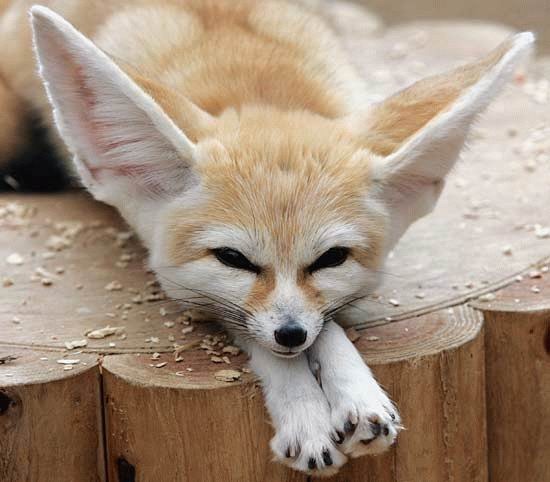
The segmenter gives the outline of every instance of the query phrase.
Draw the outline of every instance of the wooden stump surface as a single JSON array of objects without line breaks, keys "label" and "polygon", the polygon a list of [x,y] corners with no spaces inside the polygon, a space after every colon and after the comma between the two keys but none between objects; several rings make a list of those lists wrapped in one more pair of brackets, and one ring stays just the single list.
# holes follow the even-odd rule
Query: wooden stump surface
[{"label": "wooden stump surface", "polygon": [[[145,252],[113,210],[78,192],[53,195],[1,194],[0,205],[0,481],[206,481],[304,481],[308,478],[272,463],[268,443],[272,433],[255,378],[246,368],[245,354],[219,353],[228,342],[214,324],[189,322],[175,304],[163,299],[145,267]],[[400,408],[406,427],[394,449],[380,457],[351,460],[332,481],[413,482],[470,481],[550,481],[550,391],[550,276],[547,263],[550,256],[550,110],[540,83],[550,73],[550,61],[541,57],[528,74],[521,74],[478,125],[470,151],[451,177],[436,212],[415,225],[391,255],[379,300],[362,308],[368,313],[354,326],[360,336],[356,345]],[[337,5],[334,11],[347,47],[376,99],[421,76],[486,52],[508,33],[503,27],[449,23],[415,24],[385,29],[348,6]],[[109,326],[118,330],[102,338],[89,338],[86,333]],[[220,380],[220,370],[235,370],[239,379],[231,382]],[[174,345],[183,346],[179,362],[174,359]],[[211,356],[227,356],[227,361],[213,362]],[[459,45],[455,38],[469,38]]]}]

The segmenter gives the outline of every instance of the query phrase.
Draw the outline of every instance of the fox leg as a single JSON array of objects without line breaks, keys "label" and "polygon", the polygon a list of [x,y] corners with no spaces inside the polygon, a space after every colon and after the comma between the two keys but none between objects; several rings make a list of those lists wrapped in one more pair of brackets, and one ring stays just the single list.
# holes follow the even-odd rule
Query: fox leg
[{"label": "fox leg", "polygon": [[346,457],[340,452],[335,443],[336,434],[332,430],[330,418],[330,410],[327,400],[309,367],[307,357],[303,354],[291,359],[279,358],[258,345],[252,343],[246,348],[251,357],[250,366],[261,379],[266,403],[276,433],[271,442],[271,447],[275,455],[276,460],[297,470],[317,475],[332,475],[346,461]]},{"label": "fox leg", "polygon": [[393,443],[401,427],[399,416],[393,404],[375,380],[370,370],[341,327],[334,322],[328,321],[308,353],[312,371],[318,374],[323,391],[326,396],[331,409],[331,420],[334,429],[345,437],[340,449],[346,454],[352,457],[383,452]]}]

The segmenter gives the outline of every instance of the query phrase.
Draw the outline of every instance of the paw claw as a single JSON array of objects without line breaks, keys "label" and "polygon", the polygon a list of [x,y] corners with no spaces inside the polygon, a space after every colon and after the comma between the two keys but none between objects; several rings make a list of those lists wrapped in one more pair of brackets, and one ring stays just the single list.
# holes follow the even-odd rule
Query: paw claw
[{"label": "paw claw", "polygon": [[344,424],[344,432],[348,434],[349,434],[355,431],[356,425],[354,424],[349,420]]},{"label": "paw claw", "polygon": [[370,425],[371,430],[374,436],[373,438],[375,438],[379,436],[381,432],[382,429],[380,423],[376,422],[371,422]]},{"label": "paw claw", "polygon": [[345,435],[344,433],[340,431],[336,431],[335,435],[337,436],[332,438],[334,439],[334,440],[336,444],[341,444],[343,443],[345,439]]},{"label": "paw claw", "polygon": [[310,470],[314,470],[317,468],[317,464],[316,460],[312,457],[308,459],[308,469]]},{"label": "paw claw", "polygon": [[331,466],[333,463],[332,458],[329,451],[327,450],[326,450],[322,452],[323,463],[324,462],[326,466]]}]

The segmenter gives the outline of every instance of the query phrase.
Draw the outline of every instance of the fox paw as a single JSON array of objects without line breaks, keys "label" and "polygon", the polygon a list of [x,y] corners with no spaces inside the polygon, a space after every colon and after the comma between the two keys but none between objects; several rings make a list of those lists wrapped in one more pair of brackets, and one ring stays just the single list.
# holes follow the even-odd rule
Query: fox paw
[{"label": "fox paw", "polygon": [[337,447],[335,443],[338,436],[332,429],[328,407],[316,413],[309,412],[304,410],[303,413],[292,412],[271,441],[271,447],[275,455],[276,460],[296,470],[317,476],[329,476],[335,474],[342,465],[346,462],[347,458]]}]

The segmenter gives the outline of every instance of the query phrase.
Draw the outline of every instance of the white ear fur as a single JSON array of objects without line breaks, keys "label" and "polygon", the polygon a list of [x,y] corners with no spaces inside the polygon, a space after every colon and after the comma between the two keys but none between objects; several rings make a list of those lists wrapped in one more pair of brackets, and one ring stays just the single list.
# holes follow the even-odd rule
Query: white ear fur
[{"label": "white ear fur", "polygon": [[75,157],[75,163],[84,183],[97,198],[115,205],[123,210],[121,205],[130,200],[135,204],[136,198],[151,199],[178,193],[196,181],[192,166],[195,156],[195,146],[164,112],[160,106],[102,51],[64,19],[49,9],[41,6],[34,6],[31,10],[34,46],[45,87],[54,111],[55,122],[63,139]]},{"label": "white ear fur", "polygon": [[531,49],[534,39],[533,33],[525,32],[516,35],[500,46],[488,58],[503,49],[504,53],[493,64],[486,67],[476,82],[462,91],[458,98],[429,121],[393,152],[385,157],[377,157],[373,166],[373,175],[376,195],[388,208],[392,228],[388,249],[393,246],[412,222],[430,212],[434,207],[444,185],[444,179],[454,165],[466,140],[470,127],[478,115],[483,111],[511,77],[520,61]]}]

